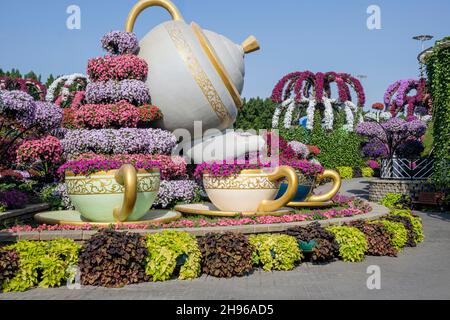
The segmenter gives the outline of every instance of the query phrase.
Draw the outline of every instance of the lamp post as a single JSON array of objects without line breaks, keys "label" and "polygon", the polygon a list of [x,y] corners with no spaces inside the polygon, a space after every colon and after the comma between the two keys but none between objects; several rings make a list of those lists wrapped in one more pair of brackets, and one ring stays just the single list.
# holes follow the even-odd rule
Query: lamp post
[{"label": "lamp post", "polygon": [[[429,35],[417,35],[419,36],[415,36],[411,39],[422,42],[421,43],[421,51],[422,53],[425,49],[425,42],[430,40],[434,38],[433,36]],[[420,67],[420,77],[423,78],[424,76],[424,64],[421,62],[419,63]]]}]

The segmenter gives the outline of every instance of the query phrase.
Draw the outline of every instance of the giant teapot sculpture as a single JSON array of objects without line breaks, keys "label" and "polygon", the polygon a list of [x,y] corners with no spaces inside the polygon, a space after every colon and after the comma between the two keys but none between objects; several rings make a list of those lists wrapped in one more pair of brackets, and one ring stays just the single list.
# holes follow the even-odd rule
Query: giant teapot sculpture
[{"label": "giant teapot sculpture", "polygon": [[195,23],[187,24],[174,4],[168,0],[142,0],[134,6],[129,15],[126,25],[126,31],[131,32],[138,16],[144,9],[154,6],[164,7],[171,15],[174,20],[160,24],[149,32],[140,42],[141,49],[139,55],[148,62],[150,71],[147,82],[152,98],[152,103],[160,107],[164,114],[163,127],[172,131],[179,128],[187,129],[193,134],[195,121],[202,121],[203,132],[209,129],[216,129],[223,130],[231,127],[236,119],[239,109],[242,105],[241,94],[243,89],[245,69],[244,64],[244,54],[259,50],[259,45],[255,37],[251,36],[239,46],[228,39],[216,33],[202,29]]}]

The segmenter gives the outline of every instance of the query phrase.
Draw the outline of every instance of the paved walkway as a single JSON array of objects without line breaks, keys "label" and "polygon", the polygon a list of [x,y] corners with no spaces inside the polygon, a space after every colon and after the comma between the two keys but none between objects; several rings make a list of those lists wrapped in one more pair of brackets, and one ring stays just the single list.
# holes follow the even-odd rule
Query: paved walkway
[{"label": "paved walkway", "polygon": [[[35,289],[24,293],[0,294],[0,300],[7,299],[123,299],[136,300],[147,299],[151,300],[158,299],[267,299],[271,300],[282,299],[450,299],[450,213],[437,214],[429,213],[418,213],[423,218],[426,241],[416,248],[406,248],[397,258],[379,257],[367,257],[363,263],[345,263],[340,261],[324,265],[303,264],[289,272],[270,272],[256,271],[247,277],[227,279],[218,279],[206,276],[192,281],[170,281],[158,283],[148,283],[130,286],[120,289],[111,289],[87,287],[79,290],[70,290],[66,288],[48,289]],[[379,266],[381,270],[381,290],[369,290],[366,285],[368,276],[367,268],[373,265]],[[344,191],[349,193],[358,192],[359,188],[365,184],[364,179],[357,179],[345,183]]]}]

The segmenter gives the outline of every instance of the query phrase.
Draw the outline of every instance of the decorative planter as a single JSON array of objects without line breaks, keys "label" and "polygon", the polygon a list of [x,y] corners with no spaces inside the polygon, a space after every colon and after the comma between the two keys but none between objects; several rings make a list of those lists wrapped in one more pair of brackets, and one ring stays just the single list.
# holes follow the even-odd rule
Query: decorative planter
[{"label": "decorative planter", "polygon": [[92,222],[116,222],[137,221],[143,217],[151,207],[157,196],[159,190],[160,180],[160,176],[159,169],[149,170],[141,170],[137,171],[132,165],[124,165],[118,170],[113,170],[105,172],[97,172],[89,176],[74,175],[72,172],[66,172],[65,178],[69,196],[73,204],[83,217]]},{"label": "decorative planter", "polygon": [[[322,202],[329,201],[333,196],[337,194],[341,186],[341,179],[339,175],[336,171],[330,170],[325,170],[322,174],[315,177],[309,177],[298,171],[296,171],[298,178],[299,183],[297,189],[297,191],[291,203],[316,202]],[[318,185],[321,180],[328,179],[333,179],[333,186],[331,190],[327,193],[322,195],[316,196],[312,195],[314,188]],[[277,198],[281,197],[285,194],[288,187],[287,183],[282,183]]]},{"label": "decorative planter", "polygon": [[236,44],[224,37],[216,33],[202,29],[194,22],[190,24],[186,23],[177,7],[169,0],[144,0],[138,2],[131,10],[126,25],[126,31],[132,32],[135,22],[140,13],[147,8],[155,6],[163,7],[171,14],[173,21],[167,21],[155,27],[141,40],[139,56],[146,60],[150,70],[147,82],[152,94],[152,102],[160,107],[164,114],[163,127],[170,131],[181,128],[194,132],[194,122],[201,120],[203,131],[213,128],[223,130],[229,128],[236,119],[238,110],[242,105],[241,94],[243,89],[245,69],[244,62],[244,54],[259,50],[259,45],[256,39],[251,36],[241,45]]},{"label": "decorative planter", "polygon": [[[219,209],[223,211],[233,212],[237,211],[242,212],[269,212],[278,210],[287,204],[293,197],[297,191],[298,179],[297,175],[292,167],[283,166],[277,168],[271,172],[267,172],[261,169],[253,170],[244,170],[238,175],[226,177],[218,177],[207,174],[203,174],[203,181],[206,192],[213,204]],[[283,196],[275,200],[280,188],[280,179],[287,178],[288,182],[287,190]]]}]

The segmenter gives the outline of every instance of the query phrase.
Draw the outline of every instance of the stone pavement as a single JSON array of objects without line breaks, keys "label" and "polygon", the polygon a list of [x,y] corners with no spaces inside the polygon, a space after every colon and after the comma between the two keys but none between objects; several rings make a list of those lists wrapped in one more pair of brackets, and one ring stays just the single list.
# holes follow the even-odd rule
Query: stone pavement
[{"label": "stone pavement", "polygon": [[[367,257],[363,263],[345,263],[340,261],[324,265],[303,264],[290,272],[264,272],[259,270],[244,278],[220,279],[204,276],[192,281],[180,281],[176,280],[157,283],[148,283],[130,286],[120,289],[111,289],[87,287],[79,290],[72,290],[65,288],[31,290],[24,293],[0,294],[0,300],[9,299],[49,299],[53,300],[92,299],[136,300],[175,299],[233,299],[237,300],[254,299],[258,300],[295,299],[437,299],[450,299],[450,213],[418,213],[423,219],[426,241],[416,248],[406,248],[397,258],[381,257]],[[369,290],[366,285],[368,276],[367,268],[373,265],[379,266],[381,270],[381,290]],[[356,179],[345,183],[345,193],[360,192],[362,186],[366,184],[364,179]]]}]

